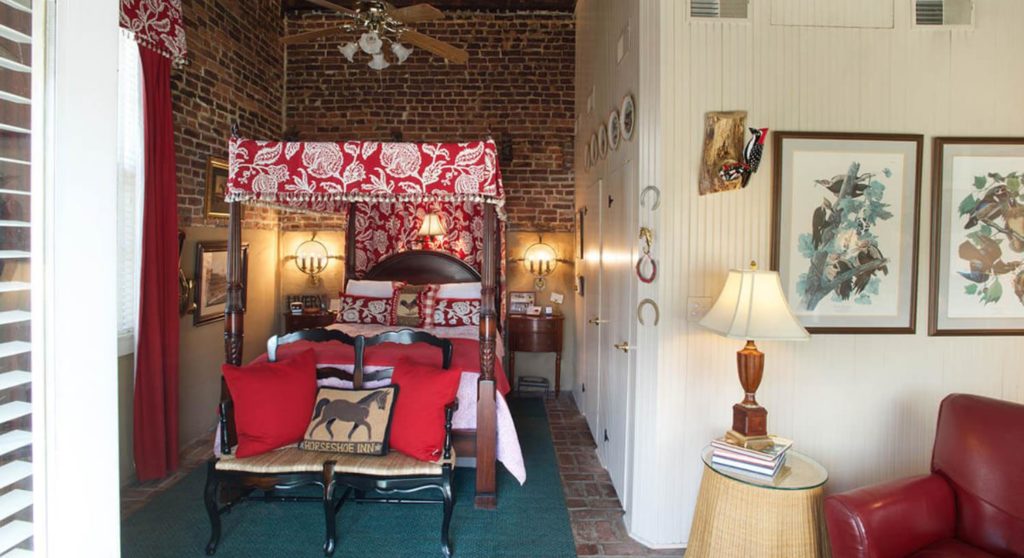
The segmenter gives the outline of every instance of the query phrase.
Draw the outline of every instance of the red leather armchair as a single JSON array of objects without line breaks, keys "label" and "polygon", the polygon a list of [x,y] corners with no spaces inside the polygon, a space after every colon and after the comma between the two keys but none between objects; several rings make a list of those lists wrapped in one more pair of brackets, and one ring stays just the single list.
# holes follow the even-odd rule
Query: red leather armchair
[{"label": "red leather armchair", "polygon": [[952,394],[941,403],[931,466],[931,474],[873,486],[826,497],[825,514],[834,558],[888,558],[902,557],[925,558],[953,557],[968,558],[1024,556],[1024,405],[970,395]]}]

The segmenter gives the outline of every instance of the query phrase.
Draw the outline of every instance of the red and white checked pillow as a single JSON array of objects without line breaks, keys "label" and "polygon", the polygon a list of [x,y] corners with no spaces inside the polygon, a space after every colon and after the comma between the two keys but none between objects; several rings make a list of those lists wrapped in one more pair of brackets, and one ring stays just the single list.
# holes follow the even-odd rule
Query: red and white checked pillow
[{"label": "red and white checked pillow", "polygon": [[436,296],[439,289],[438,285],[431,284],[425,286],[419,296],[418,302],[420,315],[421,327],[426,328],[434,327],[434,311],[436,303]]},{"label": "red and white checked pillow", "polygon": [[347,323],[391,325],[393,314],[394,297],[373,297],[342,294],[341,299],[341,311],[338,316],[337,322]]},{"label": "red and white checked pillow", "polygon": [[480,299],[435,298],[434,300],[433,319],[433,326],[456,326],[479,325],[480,321]]}]

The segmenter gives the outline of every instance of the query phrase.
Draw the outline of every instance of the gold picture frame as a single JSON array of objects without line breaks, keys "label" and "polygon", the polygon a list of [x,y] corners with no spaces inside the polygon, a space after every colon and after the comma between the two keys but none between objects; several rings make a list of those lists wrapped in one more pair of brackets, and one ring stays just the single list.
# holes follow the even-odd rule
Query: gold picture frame
[{"label": "gold picture frame", "polygon": [[225,200],[227,181],[229,169],[228,162],[220,158],[210,157],[207,162],[204,209],[205,218],[229,218],[229,205]]}]

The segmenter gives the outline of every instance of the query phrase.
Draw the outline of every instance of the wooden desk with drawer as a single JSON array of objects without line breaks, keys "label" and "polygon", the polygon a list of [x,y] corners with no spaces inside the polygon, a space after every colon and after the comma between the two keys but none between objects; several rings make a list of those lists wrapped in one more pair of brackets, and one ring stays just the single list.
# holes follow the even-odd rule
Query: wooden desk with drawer
[{"label": "wooden desk with drawer", "polygon": [[532,316],[519,314],[509,315],[509,363],[508,378],[511,386],[515,387],[515,355],[516,351],[537,353],[550,352],[555,353],[555,380],[554,384],[555,396],[559,396],[560,386],[561,361],[563,346],[563,316],[559,315],[547,316]]}]

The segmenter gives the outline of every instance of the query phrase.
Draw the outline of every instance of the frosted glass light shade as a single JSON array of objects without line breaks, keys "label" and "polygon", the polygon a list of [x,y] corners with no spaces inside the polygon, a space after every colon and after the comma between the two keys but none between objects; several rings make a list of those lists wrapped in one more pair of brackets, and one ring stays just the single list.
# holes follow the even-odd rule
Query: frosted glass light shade
[{"label": "frosted glass light shade", "polygon": [[346,57],[349,62],[354,62],[354,56],[359,49],[359,47],[356,43],[350,42],[344,45],[339,47],[340,52]]},{"label": "frosted glass light shade", "polygon": [[404,63],[411,53],[412,53],[413,49],[396,42],[391,44],[391,49],[396,58],[396,59],[399,64]]},{"label": "frosted glass light shade", "polygon": [[385,69],[390,66],[383,54],[378,53],[373,55],[371,60],[368,64],[369,67],[375,70],[381,70]]},{"label": "frosted glass light shade", "polygon": [[359,40],[359,47],[367,54],[372,55],[380,53],[383,42],[376,32],[371,31],[363,34]]},{"label": "frosted glass light shade", "polygon": [[431,213],[426,215],[417,235],[422,237],[427,236],[442,236],[446,234],[447,230],[439,215],[435,213]]},{"label": "frosted glass light shade", "polygon": [[730,338],[754,340],[807,340],[809,336],[792,312],[785,298],[778,273],[774,271],[742,270],[731,270],[722,291],[710,310],[700,322],[702,326]]}]

